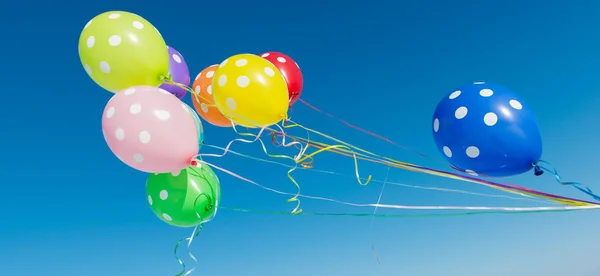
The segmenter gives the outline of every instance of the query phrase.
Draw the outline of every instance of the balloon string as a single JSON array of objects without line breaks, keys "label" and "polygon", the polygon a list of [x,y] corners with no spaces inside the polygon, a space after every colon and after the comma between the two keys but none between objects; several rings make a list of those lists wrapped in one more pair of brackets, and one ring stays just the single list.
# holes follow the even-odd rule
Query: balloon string
[{"label": "balloon string", "polygon": [[[540,160],[534,165],[537,171],[540,169],[549,173],[553,174],[557,182],[563,185],[569,185],[590,196],[595,199],[595,200],[600,201],[600,196],[596,195],[590,188],[578,182],[563,181],[557,170],[548,162],[543,160]],[[541,165],[544,164],[546,165]]]},{"label": "balloon string", "polygon": [[[388,165],[386,174],[377,202],[377,204],[380,204],[383,193],[386,185],[391,167],[390,168]],[[380,260],[375,250],[373,239],[372,235],[371,238],[372,240],[371,245],[374,256],[376,259],[379,265],[381,264]],[[371,236],[373,233],[373,227],[375,215],[372,218],[371,216],[370,228]],[[373,216],[374,215],[376,214],[377,210],[377,207],[375,207],[373,212]]]},{"label": "balloon string", "polygon": [[[334,213],[312,212],[304,212],[298,215],[328,216],[333,217],[366,217],[389,218],[414,218],[437,217],[452,217],[461,216],[495,214],[521,214],[544,213],[568,212],[589,210],[589,208],[585,208],[581,209],[569,209],[547,210],[530,210],[512,211],[510,212],[497,210],[497,211],[460,212],[452,213],[439,213],[417,214],[384,214],[362,213]],[[272,215],[290,215],[290,212],[263,211],[223,206],[220,209],[238,212]]]},{"label": "balloon string", "polygon": [[[291,175],[293,171],[295,171],[299,163],[300,165],[304,160],[299,161],[305,153],[306,148],[299,142],[294,141],[290,143],[286,143],[285,138],[283,140],[281,145],[285,147],[295,146],[299,146],[300,151],[296,157],[290,157],[285,155],[281,155],[273,154],[269,153],[264,143],[261,138],[260,138],[265,129],[265,127],[262,128],[257,135],[252,134],[248,133],[239,133],[233,125],[234,131],[243,136],[253,136],[255,140],[236,139],[232,140],[225,148],[223,153],[218,155],[214,154],[199,154],[199,156],[204,157],[204,156],[221,157],[225,156],[230,150],[232,144],[237,141],[248,143],[252,143],[258,141],[261,145],[263,152],[268,156],[273,158],[277,158],[293,160],[295,165],[288,170],[287,175],[291,182],[296,186],[297,192],[294,196],[288,199],[287,202],[296,202],[296,205],[292,211],[295,214],[301,212],[300,205],[301,203],[297,196],[300,194],[300,186],[296,180]],[[281,132],[284,130],[280,128]]]},{"label": "balloon string", "polygon": [[[174,276],[186,276],[192,273],[195,269],[195,268],[188,270],[186,264],[179,258],[178,253],[179,246],[180,246],[182,242],[187,241],[188,241],[187,245],[188,249],[188,251],[194,238],[196,238],[201,232],[203,228],[203,224],[200,224],[195,227],[190,237],[179,240],[176,244],[174,248],[174,252],[175,258],[182,268],[182,270]],[[194,255],[190,252],[189,255],[192,260],[197,263],[197,260]]]},{"label": "balloon string", "polygon": [[445,161],[435,158],[430,157],[420,152],[401,145],[385,137],[364,129],[350,123],[331,114],[319,109],[300,98],[297,100],[306,106],[333,119],[338,121],[343,124],[371,136],[384,141],[392,145],[405,150],[410,151],[424,158],[430,159],[440,163],[447,164]]},{"label": "balloon string", "polygon": [[[514,200],[518,200],[531,201],[541,203],[549,203],[550,201],[546,200],[542,200],[525,194],[521,195],[523,197],[514,197],[502,195],[479,193],[456,189],[452,189],[426,186],[410,185],[397,182],[387,181],[387,185],[391,185],[396,186],[416,189],[425,190],[446,192],[453,193],[457,193],[476,196],[495,198],[500,198]],[[245,158],[261,162],[273,164],[289,168],[294,167],[289,165],[271,160],[268,160],[252,156],[229,150],[229,153]],[[333,175],[350,178],[354,178],[354,176],[343,174],[336,172],[317,169],[311,169],[310,171],[324,174],[328,174]],[[223,150],[223,148],[216,146],[210,145],[206,145],[206,147],[221,150]],[[385,181],[374,179],[372,179],[371,182],[383,183]]]},{"label": "balloon string", "polygon": [[[329,198],[304,195],[300,194],[299,197],[316,200],[331,202],[353,207],[368,207],[372,208],[374,207],[390,209],[417,210],[475,210],[480,211],[484,210],[497,211],[507,211],[511,212],[524,211],[531,211],[540,210],[544,211],[549,210],[563,210],[586,209],[600,209],[600,205],[584,206],[565,206],[543,207],[499,207],[477,206],[426,206],[404,205],[378,204],[371,203],[367,204],[361,203],[353,203]],[[223,172],[246,182],[271,192],[283,195],[292,195],[292,194],[274,189],[263,185],[228,170],[202,160],[199,161],[215,169]]]},{"label": "balloon string", "polygon": [[[349,153],[344,151],[344,149],[331,150],[335,153],[350,157],[358,156],[359,159],[382,164],[405,170],[433,175],[473,183],[483,185],[495,189],[510,193],[522,195],[525,194],[539,198],[543,198],[561,204],[571,206],[595,206],[597,203],[559,196],[541,192],[527,188],[511,184],[501,184],[482,179],[475,178],[470,176],[464,176],[449,172],[442,171],[392,159],[391,158],[383,157],[367,151],[367,153],[376,156],[374,157],[359,153]],[[304,141],[312,146],[319,148],[324,148],[328,146],[327,144],[316,142],[308,142]],[[351,145],[342,141],[344,143],[349,147],[363,151],[359,148]],[[300,137],[296,137],[286,134],[288,137],[297,139],[303,141]],[[306,128],[300,125],[295,125],[299,127]],[[336,142],[340,140],[333,138]]]},{"label": "balloon string", "polygon": [[[365,182],[362,182],[358,166],[358,160],[357,153],[353,151],[351,147],[347,146],[347,143],[340,141],[335,142],[342,142],[338,145],[329,145],[322,147],[318,150],[306,155],[297,162],[301,162],[306,160],[311,159],[316,155],[323,152],[327,151],[338,150],[343,150],[348,153],[352,156],[354,160],[355,174],[357,180],[359,184],[363,186],[368,185],[373,175],[368,175],[368,176]],[[310,129],[304,127],[289,120],[285,120],[294,124],[290,125],[283,125],[284,128],[300,127],[305,130],[309,131]],[[308,140],[303,141],[308,145],[314,144]],[[285,132],[284,133],[282,129],[281,133],[283,137],[287,136]]]}]

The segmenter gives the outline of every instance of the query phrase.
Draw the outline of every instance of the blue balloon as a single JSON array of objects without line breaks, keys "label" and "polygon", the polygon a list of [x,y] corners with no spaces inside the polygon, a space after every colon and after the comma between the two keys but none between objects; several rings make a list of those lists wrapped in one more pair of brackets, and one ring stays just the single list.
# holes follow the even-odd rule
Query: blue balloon
[{"label": "blue balloon", "polygon": [[527,172],[540,160],[542,153],[542,140],[537,121],[534,114],[520,97],[508,89],[499,85],[478,82],[473,84],[465,85],[450,93],[439,102],[433,117],[433,136],[438,149],[454,167],[471,174],[498,177],[512,176]]}]

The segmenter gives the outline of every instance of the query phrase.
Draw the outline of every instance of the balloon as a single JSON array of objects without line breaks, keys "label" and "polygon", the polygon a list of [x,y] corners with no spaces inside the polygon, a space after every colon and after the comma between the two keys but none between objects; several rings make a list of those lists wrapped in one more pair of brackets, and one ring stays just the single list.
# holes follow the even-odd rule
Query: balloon
[{"label": "balloon", "polygon": [[235,124],[251,128],[269,126],[286,118],[289,105],[287,86],[283,77],[277,68],[270,62],[256,55],[250,54],[238,54],[227,59],[221,63],[215,73],[212,86],[213,97],[218,108],[225,116],[231,118]]},{"label": "balloon", "polygon": [[278,68],[281,73],[286,81],[287,86],[289,95],[289,106],[293,105],[301,95],[303,87],[303,76],[298,64],[292,59],[288,56],[282,53],[276,52],[265,52],[261,56],[269,61]]},{"label": "balloon", "polygon": [[199,150],[201,148],[204,141],[204,139],[203,126],[201,121],[196,112],[195,110],[188,105],[184,103],[184,104],[191,114],[192,114],[198,135]]},{"label": "balloon", "polygon": [[86,72],[98,85],[107,90],[115,93],[133,86],[147,85],[156,87],[160,85],[168,74],[169,66],[169,57],[167,47],[161,35],[151,23],[136,14],[122,11],[112,11],[103,13],[95,17],[86,24],[80,36],[79,43],[79,54],[81,62]]},{"label": "balloon", "polygon": [[452,165],[466,172],[474,175],[479,174],[496,177],[500,177],[516,175],[526,172],[539,160],[542,154],[542,140],[537,121],[533,112],[525,102],[514,93],[506,88],[498,85],[478,82],[473,84],[462,86],[442,99],[436,108],[433,119],[433,135],[438,148]]},{"label": "balloon", "polygon": [[192,87],[199,96],[193,96],[192,100],[194,107],[202,118],[213,125],[221,127],[231,127],[232,125],[231,121],[223,115],[219,109],[214,105],[214,101],[212,93],[212,87],[213,77],[218,65],[212,65],[201,71],[197,76],[192,86]]},{"label": "balloon", "polygon": [[[168,48],[168,54],[170,58],[169,73],[173,82],[184,85],[187,87],[190,83],[190,76],[188,67],[182,55],[178,51],[171,47],[167,46]],[[179,99],[183,99],[187,92],[186,89],[176,85],[163,83],[160,87],[173,94]]]},{"label": "balloon", "polygon": [[152,210],[159,219],[171,225],[179,227],[192,227],[210,221],[216,214],[221,197],[220,184],[218,179],[214,172],[206,165],[199,163],[196,167],[191,166],[183,170],[171,173],[154,174],[150,174],[146,182],[146,192],[148,201]]},{"label": "balloon", "polygon": [[157,87],[145,86],[136,86],[115,94],[105,107],[102,119],[102,128],[105,140],[113,153],[123,162],[129,166],[140,171],[157,173],[178,171],[189,166],[199,151],[198,134],[193,117],[190,113],[188,107],[173,95],[166,91]]}]

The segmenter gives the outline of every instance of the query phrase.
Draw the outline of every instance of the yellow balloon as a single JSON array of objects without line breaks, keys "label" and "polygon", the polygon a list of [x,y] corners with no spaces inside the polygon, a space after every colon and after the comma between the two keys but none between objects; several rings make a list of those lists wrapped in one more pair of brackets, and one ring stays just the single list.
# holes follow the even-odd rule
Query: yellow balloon
[{"label": "yellow balloon", "polygon": [[287,86],[284,77],[274,65],[264,58],[251,54],[240,54],[230,57],[221,63],[215,72],[211,89],[215,103],[224,116],[229,117],[235,124],[252,128],[270,126],[286,118],[289,105],[289,99]]},{"label": "yellow balloon", "polygon": [[169,64],[169,58],[167,45],[158,30],[149,22],[140,16],[132,13],[121,11],[112,11],[103,13],[95,17],[86,24],[80,36],[79,43],[79,53],[82,65],[87,73],[98,85],[107,90],[115,93],[129,87],[142,85],[155,86],[161,85],[164,77],[168,76]]}]

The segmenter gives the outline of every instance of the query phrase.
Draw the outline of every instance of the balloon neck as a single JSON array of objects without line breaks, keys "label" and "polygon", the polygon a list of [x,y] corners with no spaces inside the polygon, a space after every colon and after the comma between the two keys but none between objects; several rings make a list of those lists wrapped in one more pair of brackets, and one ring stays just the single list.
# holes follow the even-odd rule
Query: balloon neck
[{"label": "balloon neck", "polygon": [[544,173],[543,169],[539,166],[538,165],[534,165],[534,175],[536,176],[540,176]]},{"label": "balloon neck", "polygon": [[170,74],[166,74],[168,75],[162,75],[161,74],[160,79],[162,82],[171,81],[171,77],[172,78]]}]

